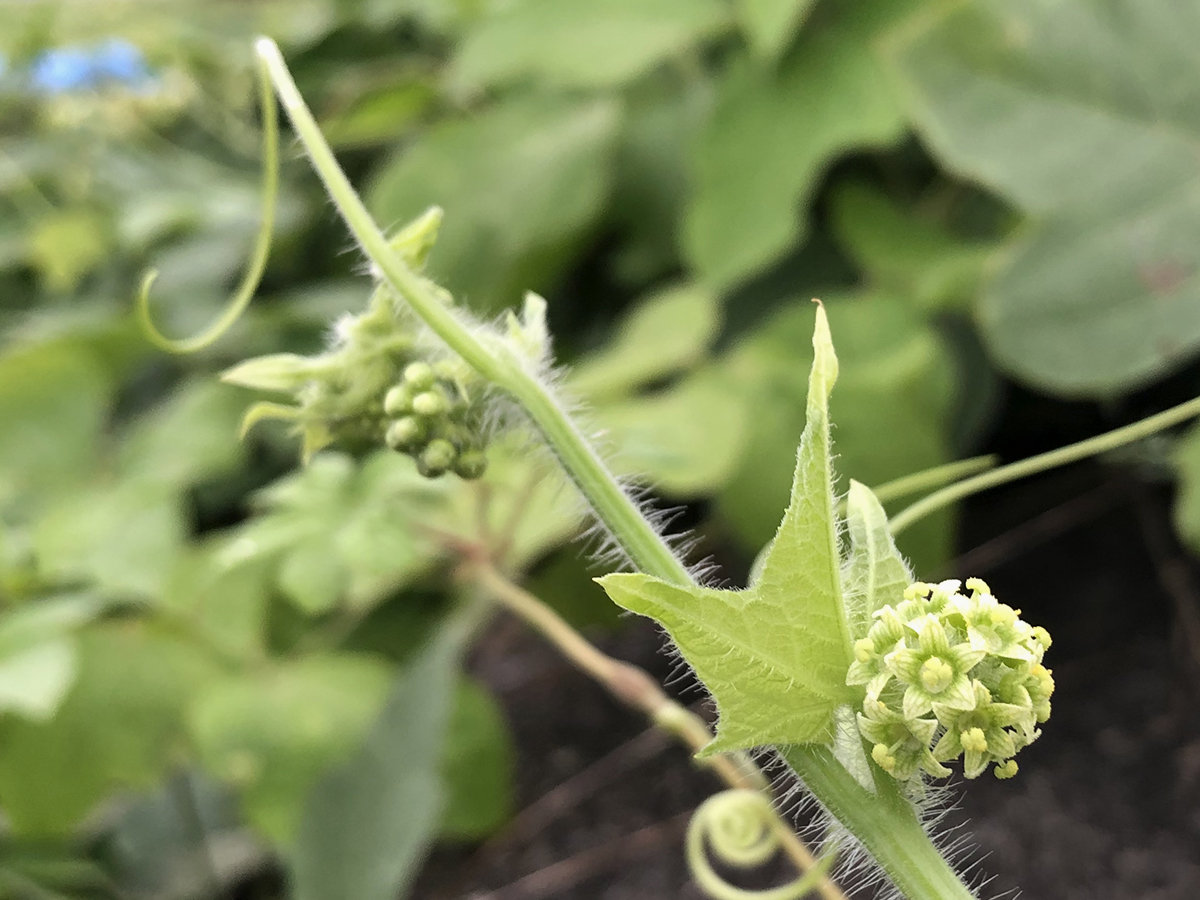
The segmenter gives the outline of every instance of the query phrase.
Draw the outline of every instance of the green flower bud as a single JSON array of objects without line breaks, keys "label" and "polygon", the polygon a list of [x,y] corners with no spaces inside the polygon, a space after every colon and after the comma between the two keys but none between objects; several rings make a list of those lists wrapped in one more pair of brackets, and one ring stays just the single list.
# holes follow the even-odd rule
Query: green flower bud
[{"label": "green flower bud", "polygon": [[418,418],[411,416],[406,416],[391,423],[386,432],[385,439],[388,446],[395,450],[402,451],[411,451],[420,445],[427,437],[428,429],[425,423]]},{"label": "green flower bud", "polygon": [[457,452],[451,443],[441,438],[435,438],[428,443],[417,459],[417,469],[425,477],[431,478],[440,476],[450,469],[456,460]]},{"label": "green flower bud", "polygon": [[436,241],[444,213],[440,207],[432,206],[394,235],[388,238],[389,244],[413,270],[419,270],[423,267],[427,257]]},{"label": "green flower bud", "polygon": [[430,418],[439,416],[449,411],[449,403],[446,397],[440,390],[434,389],[417,394],[413,397],[411,407],[416,414]]},{"label": "green flower bud", "polygon": [[854,655],[857,662],[865,664],[871,661],[875,653],[876,648],[873,642],[868,638],[864,638],[856,641],[854,645]]},{"label": "green flower bud", "polygon": [[320,374],[324,369],[313,360],[290,353],[280,353],[250,359],[221,373],[221,380],[227,383],[258,390],[278,392],[293,392]]},{"label": "green flower bud", "polygon": [[418,361],[410,364],[404,369],[403,376],[404,382],[414,393],[428,391],[435,384],[435,375],[431,366],[427,363]]},{"label": "green flower bud", "polygon": [[390,416],[402,415],[413,411],[413,395],[407,385],[401,384],[390,388],[384,398],[384,412]]},{"label": "green flower bud", "polygon": [[477,479],[483,475],[487,467],[487,458],[484,452],[478,449],[467,449],[460,453],[454,464],[454,472],[462,478],[469,480]]}]

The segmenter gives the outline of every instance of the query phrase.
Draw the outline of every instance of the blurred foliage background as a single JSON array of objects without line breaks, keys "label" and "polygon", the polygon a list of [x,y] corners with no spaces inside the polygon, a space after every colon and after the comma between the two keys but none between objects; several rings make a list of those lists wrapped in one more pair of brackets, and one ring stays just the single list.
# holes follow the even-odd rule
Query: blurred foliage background
[{"label": "blurred foliage background", "polygon": [[[414,522],[473,535],[482,492],[489,523],[512,539],[511,565],[579,627],[610,628],[616,619],[571,539],[582,525],[572,494],[518,442],[497,447],[484,487],[418,478],[407,458],[384,451],[364,459],[326,451],[300,470],[294,440],[281,428],[235,438],[249,394],[217,383],[215,372],[254,353],[317,350],[337,315],[363,306],[370,283],[312,173],[293,155],[285,165],[276,240],[261,297],[225,340],[193,358],[164,357],[143,340],[131,317],[133,290],[147,266],[159,268],[155,312],[170,334],[190,334],[214,317],[243,267],[258,224],[258,135],[250,40],[262,32],[278,39],[324,129],[381,223],[394,228],[436,202],[447,211],[431,272],[477,313],[495,315],[532,289],[547,295],[558,354],[623,472],[644,477],[735,576],[772,534],[785,503],[803,411],[814,295],[826,299],[843,369],[833,407],[841,472],[872,485],[976,452],[1012,384],[1027,392],[1098,402],[1114,425],[1129,419],[1129,396],[1172,376],[1175,393],[1200,392],[1200,284],[1200,55],[1200,7],[1158,0],[448,0],[263,0],[251,3],[20,2],[0,7],[0,648],[0,893],[23,897],[200,898],[281,863],[299,900],[381,900],[403,894],[431,839],[480,840],[510,815],[511,744],[494,701],[435,636],[458,595],[445,557]],[[1154,451],[1157,468],[1179,476],[1179,532],[1200,549],[1200,431]],[[907,532],[902,546],[923,576],[936,577],[954,549],[953,512]],[[195,831],[201,831],[216,867],[197,873]]]}]

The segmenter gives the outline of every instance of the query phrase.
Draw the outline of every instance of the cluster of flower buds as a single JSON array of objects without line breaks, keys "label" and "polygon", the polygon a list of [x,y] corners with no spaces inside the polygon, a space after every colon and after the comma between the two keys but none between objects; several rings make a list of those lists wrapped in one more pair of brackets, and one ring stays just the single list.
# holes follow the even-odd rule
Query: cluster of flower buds
[{"label": "cluster of flower buds", "polygon": [[486,459],[477,428],[471,427],[472,404],[465,384],[470,375],[470,368],[449,359],[432,364],[418,361],[410,364],[403,370],[402,380],[387,391],[383,403],[383,412],[390,420],[384,437],[389,447],[414,456],[419,471],[427,477],[435,477],[451,470],[466,479],[478,478],[486,469]]},{"label": "cluster of flower buds", "polygon": [[[243,432],[264,419],[291,421],[303,439],[304,458],[335,442],[357,450],[385,444],[414,458],[421,474],[433,478],[450,471],[469,479],[481,477],[486,467],[483,432],[482,385],[471,368],[457,359],[438,359],[417,337],[412,321],[398,312],[389,289],[378,286],[365,313],[338,321],[334,346],[320,355],[273,354],[249,360],[222,374],[223,381],[255,389],[291,394],[293,404],[261,402],[251,407],[243,421]],[[419,269],[433,244],[441,211],[432,211],[402,230],[390,243],[414,269]],[[447,303],[451,302],[448,292],[430,283]]]},{"label": "cluster of flower buds", "polygon": [[938,778],[951,774],[944,764],[963,756],[965,777],[976,778],[993,762],[996,778],[1010,778],[1018,772],[1013,756],[1040,735],[1037,725],[1048,720],[1054,681],[1041,659],[1052,641],[1047,631],[1021,620],[1019,611],[997,601],[984,581],[973,577],[966,582],[967,593],[960,592],[961,582],[953,580],[934,585],[917,582],[906,589],[904,602],[877,610],[867,636],[854,643],[855,660],[848,671],[847,684],[866,687],[862,712],[857,716],[860,733],[872,744],[872,759],[899,781],[910,781],[923,772]]}]

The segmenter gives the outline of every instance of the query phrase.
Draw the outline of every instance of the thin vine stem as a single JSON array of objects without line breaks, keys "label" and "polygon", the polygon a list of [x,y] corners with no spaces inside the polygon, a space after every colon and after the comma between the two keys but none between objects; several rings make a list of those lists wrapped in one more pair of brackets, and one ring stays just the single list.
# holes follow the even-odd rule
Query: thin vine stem
[{"label": "thin vine stem", "polygon": [[885,503],[928,490],[995,468],[999,460],[996,455],[990,454],[953,462],[917,472],[888,481],[872,489],[881,503]]},{"label": "thin vine stem", "polygon": [[971,495],[1032,475],[1116,449],[1149,436],[1200,414],[1200,396],[1145,419],[1074,444],[1028,458],[958,482],[933,493],[907,507],[890,520],[889,527],[893,535],[898,534],[922,518],[941,508]]},{"label": "thin vine stem", "polygon": [[[995,467],[998,461],[997,455],[984,455],[953,462],[923,470],[885,482],[878,486],[872,487],[872,491],[882,504],[944,485]],[[846,513],[846,497],[839,498],[837,510],[838,515],[844,517]]]},{"label": "thin vine stem", "polygon": [[[480,551],[467,554],[467,571],[480,588],[541,635],[575,665],[611,692],[617,699],[647,715],[655,725],[672,735],[695,754],[713,740],[712,732],[701,718],[666,695],[656,681],[643,670],[626,662],[612,658],[595,647],[539,598],[510,580]],[[781,849],[805,875],[790,887],[802,893],[814,889],[826,900],[846,900],[845,895],[825,873],[829,861],[816,858],[795,832],[773,813],[772,831]],[[743,753],[714,755],[695,761],[709,769],[731,789],[751,792],[770,798],[770,783],[753,759]],[[779,897],[800,895],[780,889]],[[457,545],[458,553],[468,549]]]}]

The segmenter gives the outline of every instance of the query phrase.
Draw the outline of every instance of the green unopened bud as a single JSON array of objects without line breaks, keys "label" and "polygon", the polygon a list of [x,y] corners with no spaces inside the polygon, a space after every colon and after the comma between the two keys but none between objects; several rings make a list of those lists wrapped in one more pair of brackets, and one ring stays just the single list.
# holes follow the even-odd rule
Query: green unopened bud
[{"label": "green unopened bud", "polygon": [[876,649],[873,641],[868,638],[864,638],[856,641],[854,645],[854,655],[856,660],[861,663],[866,663],[870,661],[874,655]]},{"label": "green unopened bud", "polygon": [[443,212],[440,207],[434,206],[428,209],[420,216],[408,224],[400,231],[389,239],[389,244],[412,269],[419,270],[423,267],[427,257],[437,238],[439,228],[443,218]]},{"label": "green unopened bud", "polygon": [[428,443],[417,459],[418,470],[424,477],[437,477],[449,470],[454,463],[458,453],[450,442],[440,438],[436,438]]},{"label": "green unopened bud", "polygon": [[468,449],[460,453],[454,464],[454,470],[456,474],[465,479],[470,480],[481,477],[487,469],[487,459],[485,453],[478,449]]},{"label": "green unopened bud", "polygon": [[1002,764],[998,764],[994,770],[995,777],[1002,780],[1014,777],[1018,771],[1018,765],[1015,760],[1009,759]]},{"label": "green unopened bud", "polygon": [[407,386],[402,384],[390,388],[384,398],[384,412],[390,416],[402,415],[413,411],[413,395]]},{"label": "green unopened bud", "polygon": [[221,380],[227,383],[258,390],[282,392],[292,392],[314,378],[320,370],[311,360],[295,354],[283,353],[253,358],[221,373]]},{"label": "green unopened bud", "polygon": [[449,408],[449,402],[443,393],[439,390],[429,390],[415,395],[412,400],[412,410],[419,415],[427,417],[435,417],[446,413]]},{"label": "green unopened bud", "polygon": [[388,445],[393,449],[401,451],[410,451],[418,446],[425,440],[428,430],[424,422],[414,416],[406,416],[395,421],[388,427],[385,438]]},{"label": "green unopened bud", "polygon": [[427,363],[418,361],[410,364],[404,369],[403,378],[406,385],[414,392],[421,392],[426,391],[433,387],[435,380],[435,374],[431,366]]}]

